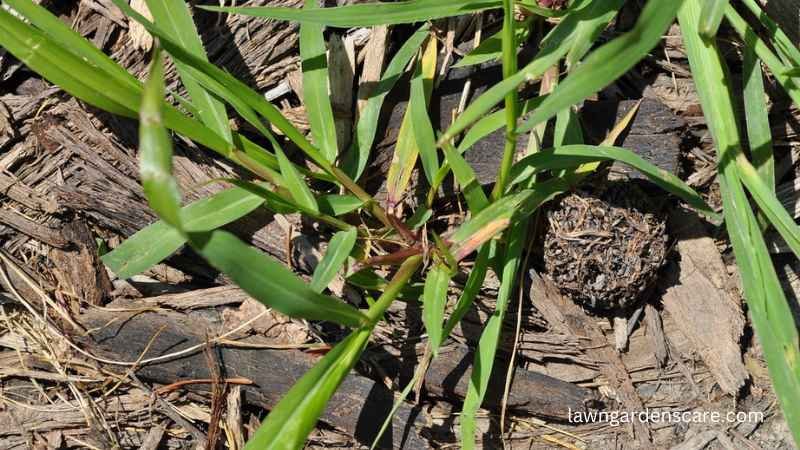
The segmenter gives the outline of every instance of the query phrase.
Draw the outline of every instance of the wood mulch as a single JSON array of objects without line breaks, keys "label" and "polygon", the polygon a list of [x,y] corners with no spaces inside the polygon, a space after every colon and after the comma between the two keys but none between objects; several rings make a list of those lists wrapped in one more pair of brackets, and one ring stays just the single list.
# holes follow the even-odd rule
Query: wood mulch
[{"label": "wood mulch", "polygon": [[[240,448],[280,397],[342,334],[338,328],[291,319],[262,307],[187,249],[132,280],[118,280],[96,256],[155,220],[137,181],[136,124],[87,107],[34,75],[0,49],[0,314],[0,448]],[[563,296],[541,272],[541,255],[534,251],[519,298],[511,305],[494,379],[478,421],[483,448],[664,448],[687,449],[793,448],[791,436],[778,408],[761,352],[748,321],[731,252],[724,233],[668,198],[669,206],[667,263],[638,306],[615,314],[590,314]],[[714,150],[707,135],[676,27],[651,58],[585,104],[582,119],[587,140],[598,142],[640,97],[645,99],[628,131],[617,142],[688,181],[714,205],[719,207]],[[392,404],[395,393],[409,381],[426,348],[418,302],[395,302],[355,371],[341,385],[309,441],[308,448],[351,448],[369,445]],[[498,280],[488,279],[477,303],[427,370],[425,380],[400,409],[380,445],[385,448],[458,448],[458,418],[481,325],[492,311]],[[300,100],[296,25],[248,18],[200,15],[210,59],[273,99],[301,129],[307,129]],[[84,0],[52,10],[141,78],[146,68],[148,39],[106,0]],[[310,272],[321,251],[320,230],[296,217],[257,212],[230,226],[231,230],[302,273]],[[375,80],[385,58],[396,48],[393,36],[380,29],[332,32],[339,76],[338,105],[353,109],[359,84]],[[226,162],[184,141],[177,141],[175,173],[190,201],[223,188],[210,180],[243,175]],[[444,127],[466,93],[472,99],[497,77],[497,68],[451,71],[438,88],[433,107]],[[788,125],[775,126],[782,201],[798,216],[795,133]],[[749,421],[716,423],[709,420],[618,423],[597,413],[627,411],[750,413]],[[474,16],[437,23],[451,63],[473,46]],[[499,159],[502,136],[495,133],[466,154],[483,182],[491,179]],[[377,157],[368,173],[384,174],[404,103],[401,95],[387,114]],[[772,240],[789,295],[800,287],[795,261],[788,258],[779,239]],[[790,123],[798,111],[774,106],[775,124]],[[513,354],[514,372],[503,415],[505,372]],[[301,0],[255,0],[254,4],[298,6]],[[483,35],[497,28],[496,17],[483,17]],[[616,166],[614,178],[637,177]],[[382,176],[366,180],[379,193]],[[340,296],[357,295],[346,286],[338,286]],[[336,118],[345,130],[353,117]],[[172,70],[170,87],[180,90]]]}]

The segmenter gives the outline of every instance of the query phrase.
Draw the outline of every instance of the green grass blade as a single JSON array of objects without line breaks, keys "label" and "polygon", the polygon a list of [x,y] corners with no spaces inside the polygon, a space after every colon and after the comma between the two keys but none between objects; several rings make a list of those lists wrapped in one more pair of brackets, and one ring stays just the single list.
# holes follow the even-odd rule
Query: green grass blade
[{"label": "green grass blade", "polygon": [[590,18],[607,14],[617,9],[619,0],[595,0],[586,7],[565,16],[543,41],[540,51],[534,59],[515,74],[494,85],[468,106],[465,110],[451,125],[438,141],[440,143],[451,140],[471,125],[482,118],[493,108],[502,101],[508,92],[516,89],[521,84],[529,80],[537,79],[549,68],[556,64],[569,50],[576,37],[580,22]]},{"label": "green grass blade", "polygon": [[426,278],[423,299],[423,320],[428,337],[429,344],[434,357],[438,354],[438,350],[442,343],[443,339],[443,327],[445,307],[447,302],[447,293],[448,287],[451,277],[450,269],[443,264],[438,264],[429,270]]},{"label": "green grass blade", "polygon": [[206,10],[306,23],[313,23],[333,27],[345,28],[420,22],[467,14],[500,7],[500,0],[411,0],[407,1],[363,3],[329,8],[309,10],[283,7],[229,7],[201,6]]},{"label": "green grass blade", "polygon": [[498,292],[495,310],[487,320],[480,337],[472,368],[470,379],[460,418],[461,440],[462,449],[469,450],[475,448],[475,414],[483,401],[486,393],[493,368],[505,316],[509,300],[517,281],[516,275],[519,267],[522,250],[527,232],[528,220],[523,220],[512,227],[508,233],[508,241],[502,264],[502,270],[500,274],[501,283]]},{"label": "green grass blade", "polygon": [[[326,52],[326,45],[323,34],[324,26],[319,24],[311,23],[301,23],[299,35],[303,83],[303,101],[315,144],[327,161],[332,163],[336,160],[338,153],[337,138],[333,112],[330,100],[328,70]],[[304,10],[311,11],[318,9],[316,0],[306,0]]]},{"label": "green grass blade", "polygon": [[150,206],[164,222],[177,229],[182,231],[182,224],[180,214],[181,199],[182,195],[176,181],[172,175],[172,157],[173,153],[171,138],[167,130],[163,125],[162,110],[164,95],[164,70],[160,49],[156,46],[150,66],[148,79],[145,85],[140,111],[139,144],[139,172],[145,196]]},{"label": "green grass blade", "polygon": [[562,81],[541,105],[530,116],[520,128],[519,132],[527,132],[537,125],[554,116],[561,110],[574,104],[603,88],[625,73],[645,56],[661,39],[663,34],[674,19],[681,2],[681,0],[664,2],[652,1],[646,4],[634,27],[629,31],[594,51]]},{"label": "green grass blade", "polygon": [[318,205],[321,212],[335,217],[350,213],[359,209],[364,206],[364,202],[353,195],[341,195],[334,194],[330,195],[324,195],[317,198]]},{"label": "green grass blade", "polygon": [[701,37],[708,39],[712,39],[716,37],[717,31],[724,15],[725,9],[729,5],[729,0],[706,0],[703,4],[698,30]]},{"label": "green grass blade", "polygon": [[421,63],[418,67],[419,71],[411,81],[410,90],[411,97],[408,103],[413,134],[426,178],[431,182],[439,168],[435,135],[428,111],[428,107],[430,100],[436,68],[437,50],[436,39],[431,38],[428,43],[422,55]]},{"label": "green grass blade", "polygon": [[716,146],[721,174],[719,178],[726,225],[733,247],[747,302],[756,333],[761,344],[779,403],[796,442],[800,442],[800,352],[797,329],[792,313],[779,281],[759,227],[740,182],[740,165],[736,163],[741,153],[741,148],[730,87],[731,83],[724,60],[713,41],[701,39],[697,30],[700,10],[696,2],[684,2],[678,16],[691,69],[707,122]]},{"label": "green grass blade", "polygon": [[741,153],[737,156],[736,163],[738,167],[739,177],[753,197],[756,203],[796,255],[800,258],[800,228],[775,195],[774,189],[764,183],[762,176]]},{"label": "green grass blade", "polygon": [[214,79],[276,127],[319,165],[324,168],[329,167],[329,163],[322,155],[289,120],[285,118],[277,108],[266,100],[258,93],[225,71],[192,54],[170,38],[170,34],[135,11],[123,0],[112,0],[114,4],[128,16],[139,23],[149,32],[156,37],[167,52],[174,58]]},{"label": "green grass blade", "polygon": [[255,248],[246,244],[230,233],[220,230],[206,233],[189,233],[189,241],[193,248],[199,253],[214,267],[229,276],[234,282],[255,299],[291,317],[329,321],[352,327],[358,327],[364,323],[365,317],[362,312],[334,298],[317,293],[310,288],[307,283],[296,276],[283,264]]},{"label": "green grass blade", "polygon": [[[102,260],[119,278],[127,279],[148,269],[169,256],[185,244],[186,240],[179,232],[162,221],[158,221],[139,231],[124,241],[112,251],[102,256]],[[181,209],[181,221],[186,231],[193,232],[209,231],[230,223],[248,214],[263,204],[265,199],[235,186],[190,204]]]},{"label": "green grass blade", "polygon": [[[505,125],[505,110],[504,108],[487,115],[476,122],[464,135],[457,147],[458,152],[462,154],[477,142]],[[520,103],[518,109],[521,115],[526,114],[536,108],[547,97],[545,96],[538,96]]]},{"label": "green grass blade", "polygon": [[651,181],[666,191],[678,196],[700,212],[716,220],[718,216],[711,207],[707,205],[699,194],[676,176],[651,164],[632,151],[620,147],[608,146],[576,145],[567,145],[555,149],[539,152],[528,156],[519,161],[512,169],[511,176],[511,185],[527,182],[533,175],[546,170],[568,169],[576,167],[582,164],[600,161],[619,161],[637,170],[646,176]]},{"label": "green grass blade", "polygon": [[275,150],[278,161],[285,184],[285,186],[291,194],[295,202],[307,209],[318,213],[319,209],[315,197],[308,186],[297,171],[293,163],[289,160],[281,149],[276,146]]},{"label": "green grass blade", "polygon": [[339,271],[344,265],[348,257],[352,251],[357,241],[357,229],[354,227],[348,230],[337,232],[330,241],[324,256],[314,271],[310,286],[315,292],[322,292],[331,282]]},{"label": "green grass blade", "polygon": [[576,67],[580,61],[589,51],[594,45],[599,35],[616,15],[618,10],[623,5],[623,0],[615,0],[612,4],[610,9],[601,14],[589,17],[578,23],[575,33],[575,37],[565,58],[565,62],[568,72]]},{"label": "green grass blade", "polygon": [[[171,38],[196,57],[207,61],[207,57],[187,3],[182,0],[146,0],[147,6],[155,21],[161,28],[170,33]],[[224,105],[197,82],[187,70],[187,66],[180,61],[176,61],[176,67],[201,121],[212,130],[229,142],[232,140],[230,127]]]},{"label": "green grass blade", "polygon": [[776,56],[765,42],[759,38],[755,32],[738,13],[731,5],[727,6],[725,14],[728,21],[747,45],[752,47],[759,59],[764,62],[772,73],[775,79],[787,93],[795,104],[800,106],[800,88],[798,87],[797,80],[790,76],[789,71],[795,67],[785,64]]},{"label": "green grass blade", "polygon": [[0,45],[33,70],[71,94],[94,106],[119,115],[132,118],[136,117],[141,95],[135,91],[88,65],[78,57],[60,46],[39,30],[21,21],[0,7]]},{"label": "green grass blade", "polygon": [[763,10],[756,0],[741,0],[751,12],[758,17],[763,26],[767,29],[770,34],[772,44],[776,48],[784,63],[790,66],[800,67],[800,51],[793,41]]},{"label": "green grass blade", "polygon": [[294,385],[269,414],[265,420],[245,446],[244,450],[279,450],[303,448],[307,435],[313,428],[330,398],[358,360],[368,342],[371,329],[362,328],[354,331],[330,351]]},{"label": "green grass blade", "polygon": [[447,160],[464,195],[469,209],[474,214],[476,214],[489,205],[489,201],[481,185],[478,181],[475,172],[459,152],[447,142],[443,147]]},{"label": "green grass blade", "polygon": [[514,194],[504,196],[493,202],[479,213],[475,215],[465,222],[449,236],[448,240],[451,244],[451,252],[457,260],[462,259],[480,246],[497,236],[504,230],[528,216],[540,205],[569,188],[569,184],[564,179],[556,178],[535,184],[532,189],[526,189]]},{"label": "green grass blade", "polygon": [[303,448],[306,437],[313,428],[330,398],[358,360],[368,341],[374,325],[416,271],[422,261],[420,256],[410,258],[403,264],[378,300],[370,308],[367,314],[370,320],[369,324],[353,332],[333,349],[298,381],[272,410],[246,446],[244,450],[270,450]]},{"label": "green grass blade", "polygon": [[765,183],[774,193],[775,187],[774,163],[771,131],[769,121],[761,67],[761,63],[756,56],[753,42],[745,42],[743,61],[743,72],[744,86],[743,99],[747,134],[753,165],[757,168]]},{"label": "green grass blade", "polygon": [[[497,60],[501,57],[502,51],[502,31],[499,31],[484,40],[476,47],[468,53],[457,63],[452,68],[458,68],[481,64],[487,62]],[[533,22],[533,19],[528,19],[518,25],[515,30],[515,38],[516,42],[525,42],[530,34],[530,27]]]},{"label": "green grass blade", "polygon": [[403,44],[388,64],[380,80],[372,91],[366,104],[360,113],[353,142],[345,158],[343,166],[345,171],[355,180],[359,178],[365,169],[374,141],[377,130],[380,112],[385,99],[428,35],[430,26],[426,23],[419,28]]},{"label": "green grass blade", "polygon": [[105,54],[51,13],[45,8],[29,0],[9,0],[4,2],[26,18],[32,24],[62,46],[87,62],[113,77],[119,82],[124,84],[137,91],[141,91],[141,84],[137,79]]},{"label": "green grass blade", "polygon": [[[426,139],[418,138],[417,134],[422,134],[430,124],[430,120],[423,120],[419,124],[414,121],[422,114],[427,115],[427,103],[430,97],[436,65],[436,42],[435,38],[430,38],[415,67],[414,77],[411,81],[412,87],[412,94],[409,100],[398,135],[391,164],[387,174],[387,181],[388,203],[391,207],[399,203],[404,195],[412,176],[414,168],[422,150],[418,145],[424,143]],[[435,159],[435,148],[425,148],[426,155],[430,158],[430,153],[433,153]],[[429,165],[438,165],[438,159],[436,162],[428,161]],[[428,175],[428,166],[424,165],[426,176]]]}]

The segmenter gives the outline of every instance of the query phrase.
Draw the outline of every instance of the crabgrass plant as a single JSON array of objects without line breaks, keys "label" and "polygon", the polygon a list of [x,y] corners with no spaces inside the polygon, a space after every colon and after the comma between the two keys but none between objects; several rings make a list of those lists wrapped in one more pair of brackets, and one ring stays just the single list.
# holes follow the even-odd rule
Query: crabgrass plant
[{"label": "crabgrass plant", "polygon": [[[655,47],[677,16],[701,103],[717,150],[724,220],[741,274],[748,308],[786,419],[796,440],[800,437],[800,356],[797,329],[762,236],[767,226],[777,230],[795,254],[800,254],[800,230],[776,197],[770,129],[765,105],[762,66],[800,107],[800,90],[796,84],[800,52],[753,0],[743,0],[741,6],[760,23],[749,24],[728,0],[647,1],[632,29],[599,46],[596,40],[620,10],[623,0],[572,0],[561,10],[545,9],[534,0],[413,0],[319,8],[316,0],[306,0],[304,8],[200,6],[206,10],[299,22],[305,105],[311,129],[309,139],[260,94],[208,61],[187,4],[182,0],[146,0],[153,18],[149,21],[122,0],[112,1],[157,40],[147,80],[144,84],[32,0],[4,0],[0,13],[0,44],[34,71],[82,101],[112,113],[139,120],[140,177],[148,203],[161,219],[136,233],[103,258],[120,278],[135,276],[187,244],[255,299],[291,317],[332,322],[350,329],[349,335],[333,347],[271,410],[246,448],[253,449],[301,448],[337,387],[358,361],[388,306],[412,283],[422,282],[421,301],[428,348],[422,367],[433,358],[472,303],[490,270],[501,280],[494,311],[483,326],[460,419],[462,447],[475,448],[475,422],[492,370],[510,297],[518,287],[535,210],[610,159],[630,165],[710,219],[720,219],[687,184],[622,147],[585,145],[576,127],[575,105],[621,77]],[[359,115],[350,148],[339,148],[328,91],[325,29],[416,23],[414,32],[393,55]],[[427,107],[436,75],[438,42],[432,30],[435,20],[493,9],[503,11],[502,29],[460,62],[462,66],[500,58],[504,79],[471,102],[446,130],[434,130]],[[297,212],[336,231],[309,284],[278,261],[220,228],[259,208],[281,213]],[[207,198],[186,205],[172,173],[172,135],[178,134],[244,168],[252,178],[222,180],[227,188]],[[387,178],[388,200],[382,205],[358,184],[369,160],[383,100],[406,71],[410,72],[410,96]],[[502,162],[491,194],[485,193],[463,155],[480,138],[502,127],[506,131]],[[423,225],[438,216],[433,206],[440,184],[452,175],[467,205],[469,214],[462,224],[440,237]],[[744,89],[736,92],[714,37],[724,19],[739,36],[743,55]],[[365,305],[353,306],[324,292],[349,259],[367,267],[347,279],[352,285],[380,294]],[[406,218],[399,207],[418,161],[431,188],[427,201]],[[517,95],[521,85],[538,79],[555,67],[559,79],[545,94],[521,102]],[[533,30],[544,35],[533,58],[517,67],[518,42]],[[188,98],[164,90],[164,54],[173,60]],[[369,243],[376,235],[400,243],[400,249],[388,255],[371,255]],[[250,124],[260,136],[252,140],[228,126],[231,112]],[[447,300],[465,260],[473,261],[454,304]],[[553,148],[541,149],[538,135],[550,120],[556,130]],[[517,137],[533,131],[528,154],[514,162]],[[372,270],[376,264],[394,267],[388,281]],[[742,96],[745,108],[739,118],[732,97]],[[421,370],[398,397],[395,407],[408,395]],[[745,132],[750,151],[744,152],[741,133]],[[290,149],[301,152],[292,159],[286,157]],[[516,21],[519,10],[528,18]]]}]

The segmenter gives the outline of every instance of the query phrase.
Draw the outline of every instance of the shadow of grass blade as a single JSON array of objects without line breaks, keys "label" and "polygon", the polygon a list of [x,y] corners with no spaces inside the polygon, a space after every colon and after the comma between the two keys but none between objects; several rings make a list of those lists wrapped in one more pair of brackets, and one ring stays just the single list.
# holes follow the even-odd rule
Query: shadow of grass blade
[{"label": "shadow of grass blade", "polygon": [[686,1],[683,5],[678,16],[690,66],[703,110],[717,150],[721,174],[719,178],[726,224],[741,277],[744,293],[757,336],[761,344],[779,403],[796,442],[800,442],[800,353],[797,325],[776,273],[761,232],[740,181],[741,175],[736,161],[741,149],[733,103],[729,89],[731,84],[725,63],[714,42],[700,38],[697,28],[700,12],[698,3]]},{"label": "shadow of grass blade", "polygon": [[466,450],[475,449],[475,414],[483,401],[488,387],[493,368],[505,316],[509,300],[517,281],[516,273],[519,268],[522,251],[527,233],[528,220],[524,219],[508,230],[505,252],[502,258],[500,278],[501,283],[498,291],[495,309],[484,325],[475,355],[467,391],[460,418],[461,435],[460,436],[462,448]]},{"label": "shadow of grass blade", "polygon": [[313,291],[306,282],[300,279],[281,263],[255,248],[246,244],[230,233],[220,230],[204,233],[189,233],[189,244],[214,267],[229,276],[234,282],[255,299],[291,317],[329,321],[352,327],[357,327],[363,324],[366,318],[359,310],[336,299]]},{"label": "shadow of grass blade", "polygon": [[356,243],[358,235],[356,227],[352,227],[351,229],[344,231],[337,232],[332,238],[329,243],[324,256],[314,271],[310,285],[311,289],[317,292],[322,292],[333,280],[338,272],[343,268]]},{"label": "shadow of grass blade", "polygon": [[[333,111],[330,100],[329,89],[328,64],[326,53],[326,45],[323,34],[324,26],[313,23],[301,23],[299,35],[303,85],[303,102],[309,122],[314,143],[328,162],[333,163],[338,157],[338,146]],[[314,10],[318,8],[316,0],[306,0],[304,10]]]},{"label": "shadow of grass blade", "polygon": [[530,116],[520,128],[519,132],[527,132],[537,125],[556,115],[561,110],[582,100],[606,86],[625,73],[645,56],[660,41],[662,36],[674,19],[682,0],[674,1],[651,1],[647,2],[633,29],[618,37],[594,51],[560,83],[548,97]]},{"label": "shadow of grass blade", "polygon": [[451,140],[471,125],[484,117],[488,112],[502,101],[507,93],[517,88],[521,83],[539,78],[546,70],[556,64],[569,50],[577,35],[579,24],[590,18],[601,16],[611,18],[615,15],[622,0],[594,0],[586,7],[568,14],[562,18],[558,25],[551,30],[542,42],[540,51],[533,60],[515,74],[494,85],[469,105],[455,120],[441,137],[439,143]]},{"label": "shadow of grass blade", "polygon": [[180,211],[182,195],[175,179],[172,175],[172,158],[173,154],[171,138],[163,123],[162,110],[165,88],[163,63],[160,48],[156,47],[151,61],[148,79],[145,83],[139,115],[140,120],[139,135],[139,173],[145,196],[150,206],[164,222],[178,230],[182,230]]},{"label": "shadow of grass blade", "polygon": [[[207,56],[187,3],[182,0],[146,0],[147,6],[155,21],[161,28],[169,33],[171,38],[192,54],[198,58],[207,61]],[[175,65],[201,121],[212,130],[229,142],[232,140],[230,127],[224,105],[194,79],[183,62],[176,60]]]},{"label": "shadow of grass blade", "polygon": [[326,26],[344,28],[411,23],[425,21],[466,14],[501,7],[501,0],[410,0],[395,2],[372,2],[312,10],[283,7],[231,7],[201,6],[201,8],[213,11],[283,20],[313,23]]},{"label": "shadow of grass blade", "polygon": [[372,91],[364,108],[360,111],[353,142],[345,157],[343,165],[344,171],[350,175],[354,180],[358,180],[365,168],[373,145],[378,126],[379,115],[385,99],[423,43],[429,33],[430,24],[424,24],[413,33],[403,44],[388,64],[380,80]]},{"label": "shadow of grass blade", "polygon": [[344,340],[338,344],[318,363],[298,381],[272,410],[245,447],[246,450],[262,450],[303,448],[307,435],[313,428],[330,398],[358,360],[368,341],[375,324],[417,270],[422,261],[420,256],[413,256],[406,261],[387,285],[383,293],[366,314],[370,321],[364,326],[354,331]]},{"label": "shadow of grass blade", "polygon": [[[148,269],[169,256],[185,244],[186,239],[178,232],[161,220],[142,229],[121,243],[117,248],[101,257],[102,261],[121,279],[127,279]],[[191,232],[209,231],[228,224],[248,214],[263,204],[265,199],[235,186],[181,208],[181,221],[185,230]]]}]

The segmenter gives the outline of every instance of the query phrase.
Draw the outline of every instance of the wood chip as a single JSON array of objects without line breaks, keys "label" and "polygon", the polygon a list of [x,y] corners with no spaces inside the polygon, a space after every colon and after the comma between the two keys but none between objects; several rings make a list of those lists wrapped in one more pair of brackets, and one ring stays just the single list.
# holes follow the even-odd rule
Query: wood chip
[{"label": "wood chip", "polygon": [[670,223],[673,234],[678,240],[677,247],[680,258],[678,265],[677,283],[666,290],[662,300],[665,308],[683,334],[693,343],[695,351],[704,361],[724,392],[735,396],[748,378],[748,374],[743,362],[739,342],[743,332],[745,320],[739,297],[731,290],[727,269],[712,238],[703,232],[703,225],[694,213],[678,209],[670,214]]},{"label": "wood chip", "polygon": [[[550,326],[559,331],[590,339],[592,345],[585,349],[588,356],[605,363],[600,365],[600,371],[606,379],[625,409],[629,411],[645,411],[644,405],[621,358],[609,342],[606,336],[594,320],[579,306],[569,299],[560,294],[557,287],[548,279],[542,277],[533,270],[530,270],[532,285],[530,291],[530,297],[535,307],[545,318]],[[637,448],[646,448],[652,445],[652,435],[648,425],[639,421],[633,421],[634,438],[638,443]]]}]

